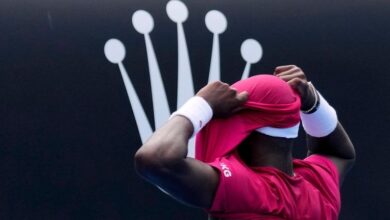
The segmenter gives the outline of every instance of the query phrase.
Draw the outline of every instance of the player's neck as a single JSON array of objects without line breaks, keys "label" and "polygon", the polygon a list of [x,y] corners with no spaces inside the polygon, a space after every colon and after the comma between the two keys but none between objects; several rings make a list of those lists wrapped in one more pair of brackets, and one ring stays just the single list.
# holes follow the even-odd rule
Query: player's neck
[{"label": "player's neck", "polygon": [[239,146],[238,151],[241,158],[248,166],[255,167],[261,167],[268,166],[276,168],[284,172],[289,175],[293,175],[292,153],[292,149],[293,141],[290,139],[280,138],[276,138],[261,134],[257,133],[253,133]]}]

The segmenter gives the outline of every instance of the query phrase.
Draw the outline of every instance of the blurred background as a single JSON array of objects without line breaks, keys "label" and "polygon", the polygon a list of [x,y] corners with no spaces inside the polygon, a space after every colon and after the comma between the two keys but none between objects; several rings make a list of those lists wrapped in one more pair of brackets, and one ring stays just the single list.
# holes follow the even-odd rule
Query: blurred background
[{"label": "blurred background", "polygon": [[[165,7],[168,1],[139,0],[27,1],[1,0],[0,12],[0,219],[189,219],[206,219],[205,212],[182,205],[162,193],[156,188],[137,176],[133,167],[133,156],[141,142],[128,96],[118,67],[107,60],[104,53],[104,45],[109,38],[119,38],[127,48],[123,64],[132,81],[147,115],[153,126],[153,110],[147,57],[143,35],[136,32],[131,22],[132,13],[140,9],[146,10],[154,17],[154,29],[150,34],[159,64],[171,110],[176,108],[177,60],[177,38],[176,25],[168,18]],[[220,36],[221,68],[222,80],[230,84],[240,79],[245,65],[240,53],[241,43],[248,38],[254,38],[261,44],[264,52],[262,59],[251,67],[251,75],[258,73],[272,73],[277,65],[294,64],[300,66],[318,89],[336,109],[357,150],[357,163],[342,186],[342,206],[340,219],[389,219],[390,195],[389,135],[390,125],[389,107],[390,95],[390,1],[347,0],[343,1],[281,0],[198,0],[184,2],[190,15],[183,25],[187,41],[195,89],[199,89],[207,83],[213,37],[205,25],[204,18],[207,12],[214,9],[223,12],[228,22],[226,31]],[[301,158],[305,155],[304,136],[302,132],[296,144],[296,157]]]}]

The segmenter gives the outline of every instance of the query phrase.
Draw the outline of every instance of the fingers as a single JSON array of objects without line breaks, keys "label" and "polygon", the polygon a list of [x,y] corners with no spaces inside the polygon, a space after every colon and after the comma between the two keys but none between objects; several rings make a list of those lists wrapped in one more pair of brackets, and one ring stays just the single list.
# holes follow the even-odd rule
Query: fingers
[{"label": "fingers", "polygon": [[287,82],[291,87],[296,88],[301,86],[305,84],[305,81],[299,78],[294,78],[292,79],[287,81]]},{"label": "fingers", "polygon": [[303,71],[298,66],[292,65],[287,69],[283,69],[281,70],[276,68],[274,74],[277,75],[284,75],[293,73],[298,72],[302,72],[303,74]]},{"label": "fingers", "polygon": [[238,94],[237,93],[236,99],[240,102],[238,103],[242,104],[247,101],[248,97],[248,92],[246,91],[244,91],[242,92]]},{"label": "fingers", "polygon": [[281,71],[275,74],[276,73],[273,73],[277,76],[288,75],[293,73],[302,72],[302,71],[299,67],[293,66],[293,67],[283,71]]},{"label": "fingers", "polygon": [[237,93],[236,100],[238,101],[238,105],[234,108],[232,112],[233,114],[238,112],[246,108],[244,106],[243,104],[247,101],[248,97],[248,92],[244,91],[242,92],[238,94]]},{"label": "fingers", "polygon": [[248,97],[248,93],[249,92],[245,91],[238,93],[237,92],[234,88],[231,89],[235,90],[235,103],[233,108],[231,112],[233,114],[238,112],[244,109],[246,108],[242,105],[247,101]]},{"label": "fingers", "polygon": [[299,78],[294,78],[288,81],[287,82],[292,88],[299,92],[300,95],[303,95],[304,94],[306,89],[308,85],[306,81]]},{"label": "fingers", "polygon": [[305,80],[304,77],[303,73],[301,72],[293,72],[290,74],[282,75],[278,75],[278,77],[286,82],[290,81],[291,80],[296,78],[297,79]]},{"label": "fingers", "polygon": [[287,71],[297,66],[293,65],[285,65],[283,66],[279,66],[275,68],[274,75],[276,75],[282,72]]},{"label": "fingers", "polygon": [[282,75],[284,80],[285,78],[285,81],[291,80],[291,77],[284,77],[285,76],[289,76],[296,77],[304,79],[306,79],[306,77],[302,69],[297,66],[293,65],[287,65],[289,66],[284,66],[276,67],[275,70],[274,75],[280,77],[282,77]]}]

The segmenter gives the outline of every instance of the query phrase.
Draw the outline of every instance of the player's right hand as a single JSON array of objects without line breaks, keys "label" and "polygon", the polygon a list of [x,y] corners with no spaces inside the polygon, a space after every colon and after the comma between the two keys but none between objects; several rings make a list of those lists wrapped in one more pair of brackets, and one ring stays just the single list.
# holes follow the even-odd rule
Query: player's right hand
[{"label": "player's right hand", "polygon": [[227,117],[243,108],[242,106],[248,98],[248,93],[244,91],[245,92],[238,93],[235,89],[230,87],[227,83],[219,82],[221,81],[217,81],[209,84],[202,88],[196,95],[201,97],[205,99],[209,104],[213,110],[214,117]]}]

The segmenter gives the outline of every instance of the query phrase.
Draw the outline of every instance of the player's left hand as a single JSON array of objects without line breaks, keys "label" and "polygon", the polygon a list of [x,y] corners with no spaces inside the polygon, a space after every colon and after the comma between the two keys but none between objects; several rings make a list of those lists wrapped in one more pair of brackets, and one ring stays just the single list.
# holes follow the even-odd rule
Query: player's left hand
[{"label": "player's left hand", "polygon": [[302,70],[302,69],[295,65],[287,65],[283,66],[279,66],[275,68],[274,75],[277,76],[288,83],[290,86],[298,92],[301,98],[301,104],[302,102],[301,109],[304,110],[309,109],[316,103],[314,103],[316,99],[315,96],[316,96],[314,86],[312,89],[309,84],[305,74]]}]

